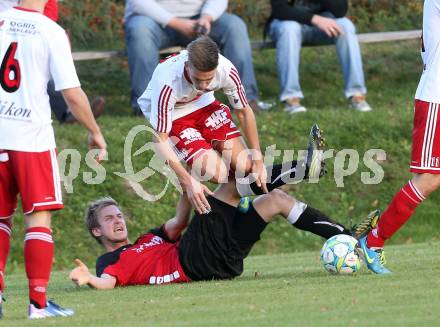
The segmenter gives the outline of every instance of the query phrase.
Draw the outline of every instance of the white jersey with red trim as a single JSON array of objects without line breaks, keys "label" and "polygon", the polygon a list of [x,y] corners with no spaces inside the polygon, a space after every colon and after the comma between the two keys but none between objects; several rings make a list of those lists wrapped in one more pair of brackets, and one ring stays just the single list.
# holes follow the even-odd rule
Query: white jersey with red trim
[{"label": "white jersey with red trim", "polygon": [[56,91],[80,86],[73,61],[70,45],[65,30],[41,13],[22,8],[16,7],[0,13],[0,149],[30,152],[40,152],[55,148],[55,141],[51,117],[51,112],[47,90],[47,85],[51,76],[54,81]]},{"label": "white jersey with red trim", "polygon": [[215,101],[214,95],[214,91],[222,89],[227,96],[231,106],[235,109],[243,109],[247,104],[246,96],[238,72],[232,63],[228,59],[219,54],[219,62],[215,76],[208,86],[209,91],[203,92],[196,89],[190,79],[185,68],[185,64],[188,60],[188,52],[185,50],[159,64],[156,68],[146,90],[138,100],[139,105],[144,114],[150,122],[153,128],[159,132],[168,133],[171,129],[173,121],[209,105]]},{"label": "white jersey with red trim", "polygon": [[424,69],[416,92],[415,99],[433,103],[440,103],[440,0],[427,0],[424,2],[423,19],[423,28],[421,50],[421,54],[424,66]]}]

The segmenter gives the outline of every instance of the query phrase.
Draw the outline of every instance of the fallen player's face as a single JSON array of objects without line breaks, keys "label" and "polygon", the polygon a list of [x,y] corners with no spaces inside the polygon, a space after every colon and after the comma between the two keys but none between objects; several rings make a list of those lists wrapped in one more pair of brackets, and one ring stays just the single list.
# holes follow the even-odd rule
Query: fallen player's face
[{"label": "fallen player's face", "polygon": [[125,219],[123,214],[117,206],[111,205],[100,210],[98,216],[98,220],[101,226],[97,230],[101,237],[101,239],[105,239],[110,242],[115,243],[121,242],[127,240],[128,234]]},{"label": "fallen player's face", "polygon": [[206,72],[200,71],[190,65],[188,65],[188,71],[190,78],[193,83],[195,88],[198,90],[206,92],[211,91],[211,89],[209,89],[209,85],[214,78],[215,77],[216,69]]}]

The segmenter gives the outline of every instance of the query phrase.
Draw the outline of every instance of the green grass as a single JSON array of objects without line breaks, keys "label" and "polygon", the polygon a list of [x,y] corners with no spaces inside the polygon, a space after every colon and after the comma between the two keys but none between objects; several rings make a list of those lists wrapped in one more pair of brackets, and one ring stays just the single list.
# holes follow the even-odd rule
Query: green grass
[{"label": "green grass", "polygon": [[[85,288],[78,289],[67,280],[67,272],[54,272],[49,292],[52,297],[60,303],[76,310],[76,315],[70,318],[48,319],[42,322],[26,321],[27,289],[23,272],[8,276],[7,302],[4,307],[6,317],[0,322],[2,326],[210,326],[401,326],[436,326],[440,320],[440,305],[438,272],[440,268],[440,242],[432,242],[388,247],[389,268],[395,273],[391,276],[378,276],[372,274],[364,268],[355,276],[336,276],[326,273],[319,263],[319,251],[267,256],[252,256],[245,261],[245,273],[234,281],[218,281],[160,286],[143,286],[122,288],[111,291],[98,291]],[[255,272],[259,272],[259,276],[255,278]]]},{"label": "green grass", "polygon": [[[366,150],[373,148],[385,149],[388,159],[382,163],[385,173],[382,183],[375,185],[364,185],[361,181],[361,171],[370,171],[361,163],[356,173],[344,179],[344,188],[337,187],[333,175],[333,160],[328,160],[329,173],[318,185],[304,183],[285,188],[289,193],[317,208],[343,223],[350,224],[350,219],[356,222],[374,208],[384,209],[394,194],[412,176],[408,171],[411,143],[412,113],[413,98],[422,68],[417,41],[363,45],[362,51],[368,89],[368,100],[375,110],[370,113],[359,113],[348,109],[342,93],[342,79],[334,47],[315,47],[302,49],[301,80],[305,98],[304,103],[310,110],[305,114],[290,116],[281,111],[282,106],[278,103],[273,111],[259,114],[258,121],[262,146],[276,144],[278,149],[303,149],[307,141],[308,129],[316,121],[325,130],[328,146],[338,151],[345,148],[358,150],[362,158]],[[83,214],[88,202],[104,195],[110,195],[117,199],[131,218],[128,226],[133,239],[140,233],[162,222],[174,214],[178,194],[172,187],[159,202],[148,202],[137,196],[128,184],[113,173],[124,171],[123,162],[124,158],[123,149],[125,137],[133,126],[144,123],[144,118],[131,116],[129,104],[129,80],[126,60],[122,59],[78,62],[77,67],[83,87],[90,96],[99,94],[105,96],[108,103],[105,114],[99,121],[109,146],[109,160],[103,164],[108,174],[104,183],[97,185],[87,185],[82,181],[83,171],[94,172],[84,164],[84,154],[86,150],[86,133],[80,126],[55,124],[58,149],[72,148],[80,150],[83,158],[79,176],[73,182],[74,194],[64,194],[65,209],[54,214],[53,226],[56,249],[55,269],[59,269],[70,266],[74,258],[80,256],[91,265],[101,250],[94,240],[90,238],[83,224]],[[280,219],[269,226],[262,240],[253,250],[253,254],[273,254],[318,249],[322,243],[321,239],[290,227]],[[439,194],[435,194],[418,208],[416,214],[390,242],[396,244],[429,241],[439,238],[440,222],[437,203],[440,199]],[[274,50],[266,50],[255,53],[254,62],[260,89],[263,99],[276,100],[278,96],[278,86]],[[19,213],[16,218],[8,273],[22,268],[23,218]],[[166,179],[157,174],[141,184],[150,192],[161,190]],[[133,158],[136,172],[146,167],[151,155],[147,154]],[[135,150],[149,140],[146,135],[139,135],[135,143]]]}]

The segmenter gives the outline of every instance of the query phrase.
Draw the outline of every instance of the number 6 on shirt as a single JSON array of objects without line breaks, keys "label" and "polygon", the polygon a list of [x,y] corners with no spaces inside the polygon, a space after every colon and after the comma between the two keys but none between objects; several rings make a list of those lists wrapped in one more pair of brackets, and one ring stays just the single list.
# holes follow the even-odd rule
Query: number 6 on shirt
[{"label": "number 6 on shirt", "polygon": [[[13,93],[13,92],[17,91],[20,86],[21,75],[19,62],[15,58],[14,59],[18,44],[17,42],[12,42],[8,48],[4,57],[1,64],[0,73],[0,84],[5,91],[9,93]],[[11,72],[13,72],[13,76],[11,76]]]}]

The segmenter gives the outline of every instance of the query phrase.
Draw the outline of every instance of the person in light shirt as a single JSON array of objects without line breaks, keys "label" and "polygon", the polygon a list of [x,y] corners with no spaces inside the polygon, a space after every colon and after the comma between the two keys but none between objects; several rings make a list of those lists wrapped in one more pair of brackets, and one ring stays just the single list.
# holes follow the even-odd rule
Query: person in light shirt
[{"label": "person in light shirt", "polygon": [[50,19],[42,14],[47,1],[41,0],[22,0],[19,6],[0,12],[0,195],[0,314],[2,306],[1,298],[5,289],[4,274],[9,250],[13,216],[17,206],[17,196],[20,195],[26,228],[24,246],[25,265],[29,288],[29,300],[28,319],[56,316],[68,316],[73,314],[72,310],[62,308],[52,301],[47,301],[46,291],[54,255],[54,246],[51,227],[51,212],[63,208],[61,185],[57,162],[57,156],[47,85],[50,78],[54,80],[55,88],[63,93],[64,98],[77,119],[89,132],[89,147],[98,149],[97,161],[102,160],[106,154],[106,143],[91,111],[87,97],[81,88],[72,57],[70,45],[65,30]]}]

